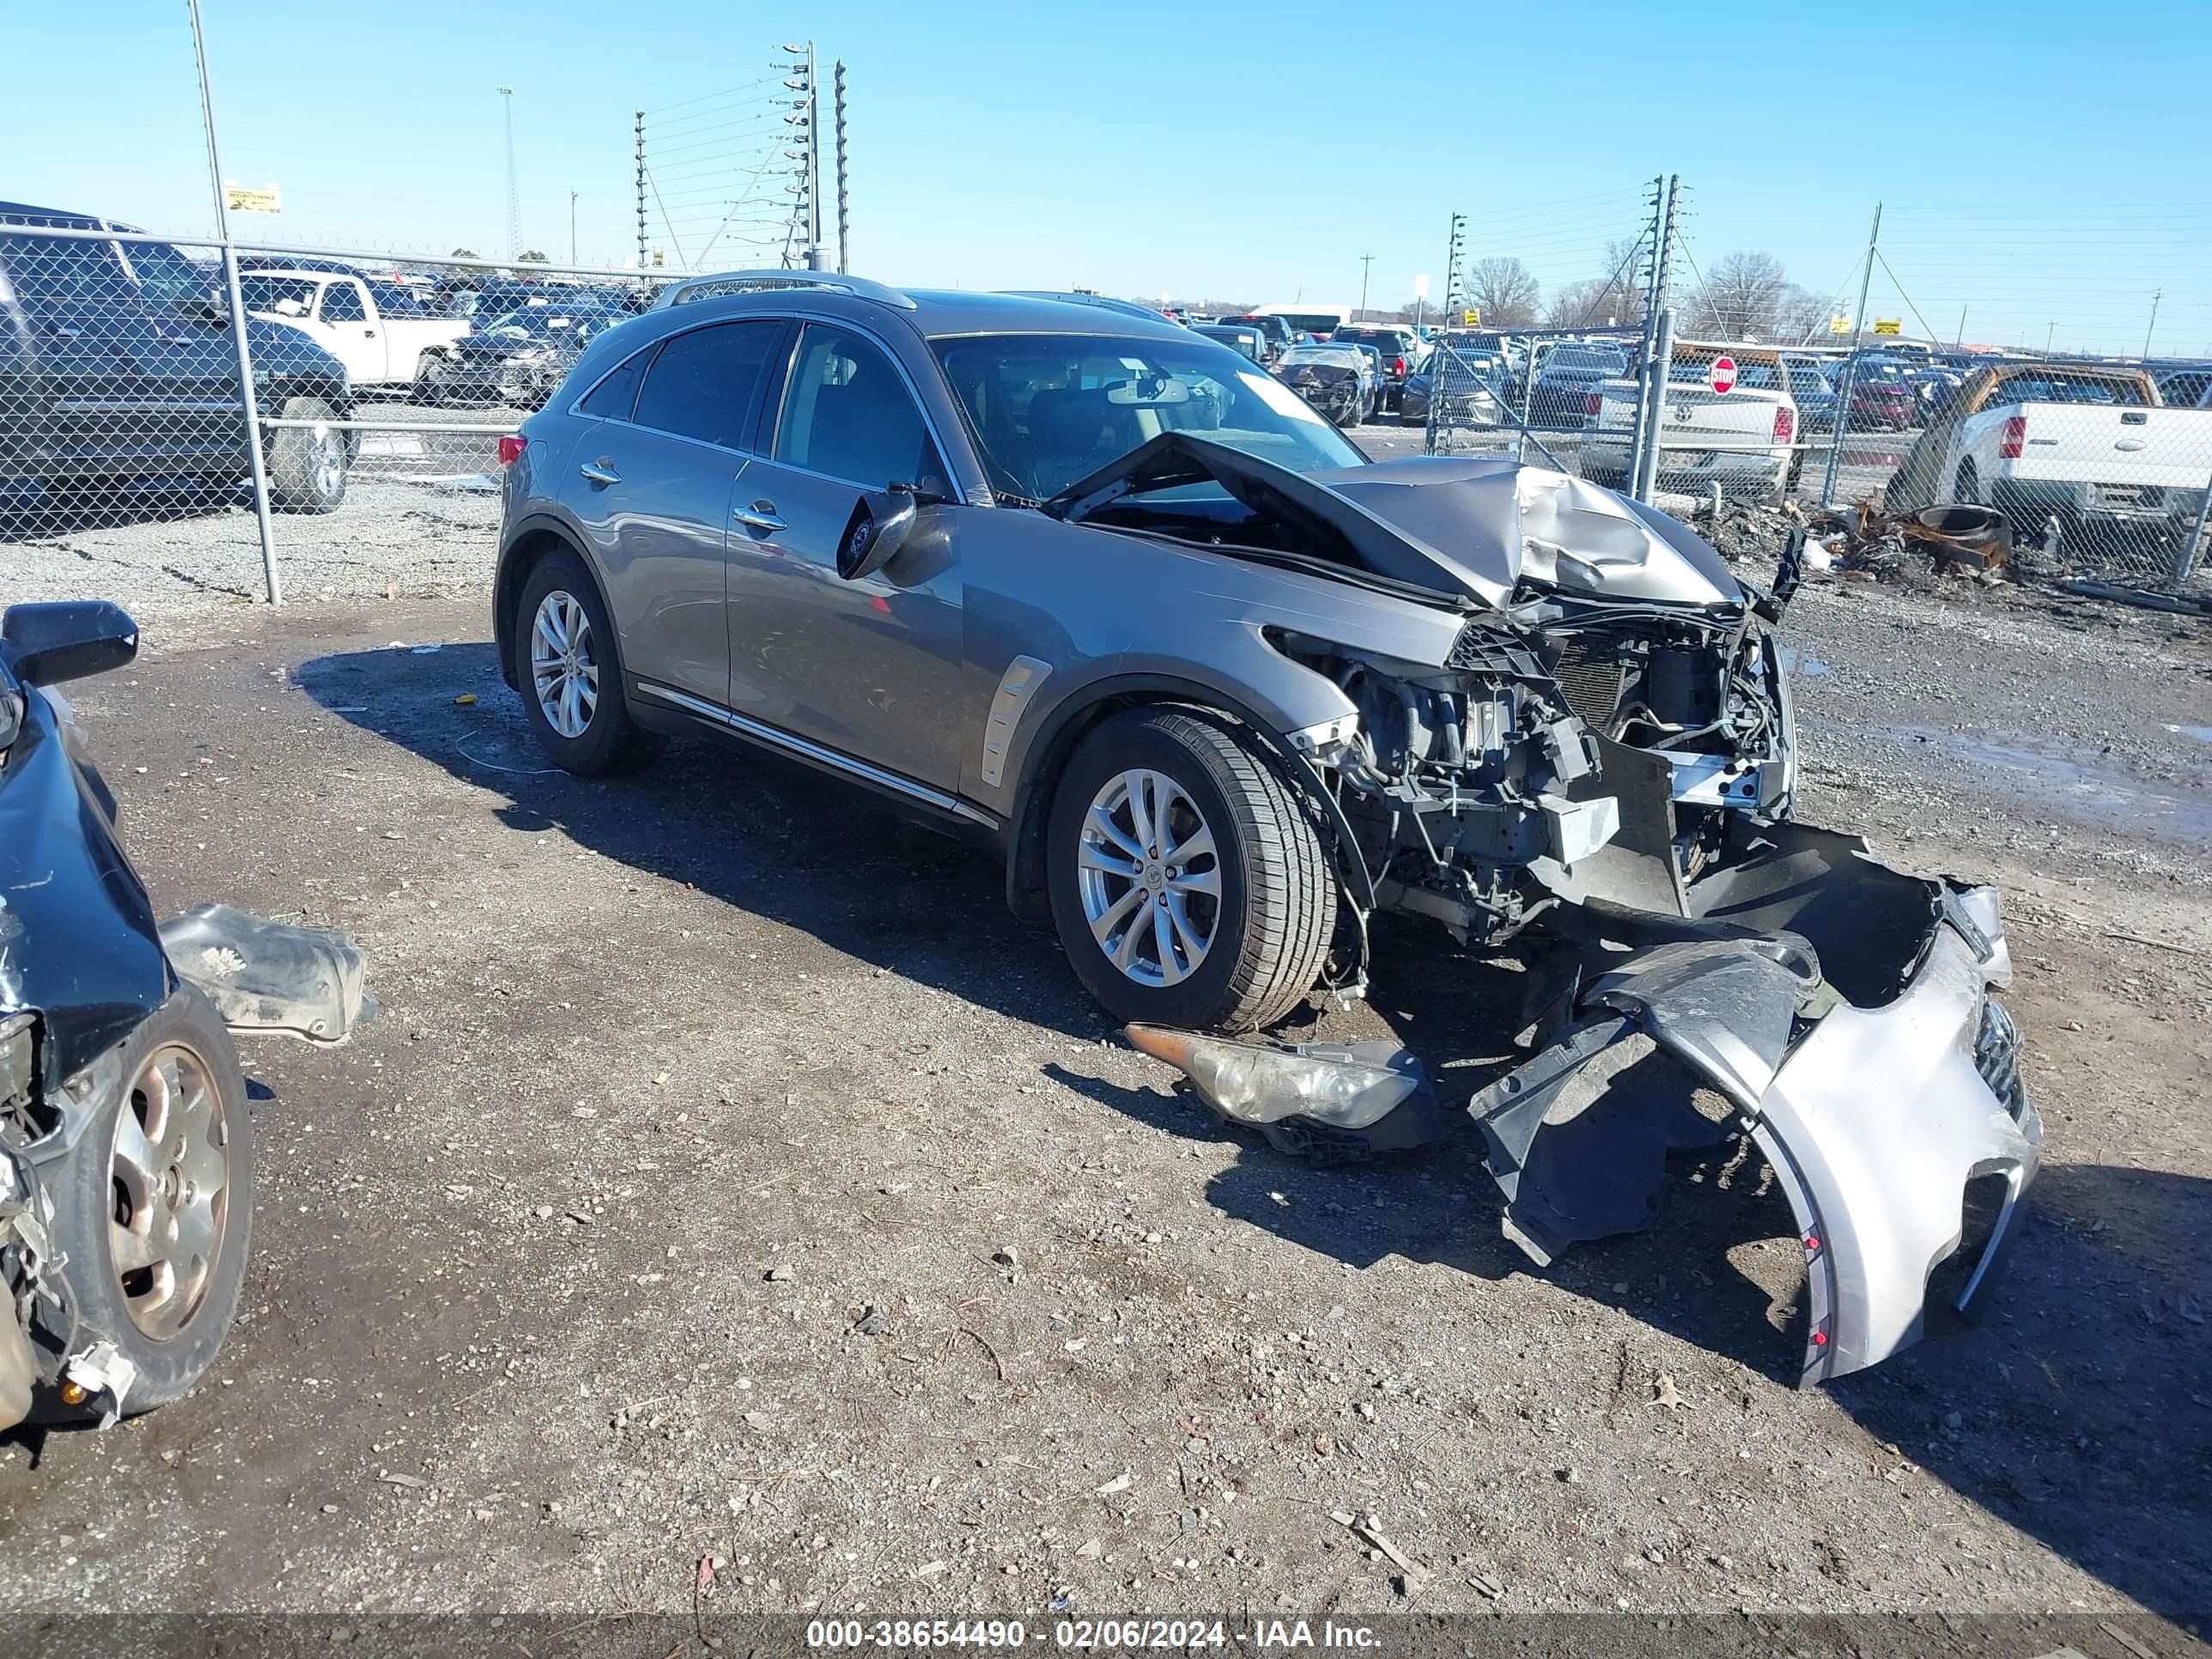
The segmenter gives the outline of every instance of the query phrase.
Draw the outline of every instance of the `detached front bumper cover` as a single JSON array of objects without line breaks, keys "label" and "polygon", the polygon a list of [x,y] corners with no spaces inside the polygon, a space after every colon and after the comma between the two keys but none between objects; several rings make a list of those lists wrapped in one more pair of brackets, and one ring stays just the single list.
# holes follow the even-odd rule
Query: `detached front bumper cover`
[{"label": "detached front bumper cover", "polygon": [[[1692,918],[1648,918],[1669,940],[1610,961],[1580,1000],[1580,1018],[1540,1054],[1475,1096],[1468,1109],[1483,1133],[1491,1171],[1508,1199],[1504,1230],[1540,1266],[1571,1243],[1647,1225],[1668,1191],[1664,1154],[1747,1127],[1790,1199],[1807,1263],[1809,1322],[1802,1381],[1814,1382],[1876,1364],[1920,1337],[1932,1273],[1954,1256],[1965,1271],[1954,1303],[1963,1315],[1978,1313],[2040,1160],[2042,1126],[2018,1079],[2016,1030],[1992,993],[2011,976],[1994,890],[1907,876],[1877,863],[1857,839],[1785,823],[1753,831],[1722,870],[1692,889]],[[1726,1100],[1733,1121],[1699,1114],[1667,1079],[1683,1074]],[[1636,922],[1624,913],[1596,918],[1601,933],[1632,934]]]}]

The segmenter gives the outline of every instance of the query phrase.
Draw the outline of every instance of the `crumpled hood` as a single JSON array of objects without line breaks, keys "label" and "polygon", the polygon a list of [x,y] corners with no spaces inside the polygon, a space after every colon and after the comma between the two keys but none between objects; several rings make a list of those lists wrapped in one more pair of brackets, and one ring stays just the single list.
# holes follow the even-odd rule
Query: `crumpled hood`
[{"label": "crumpled hood", "polygon": [[1641,503],[1552,469],[1496,459],[1417,457],[1310,474],[1316,482],[1423,544],[1477,597],[1488,597],[1465,578],[1511,590],[1523,577],[1593,597],[1694,605],[1740,604],[1743,592],[1718,552],[1680,522]]},{"label": "crumpled hood", "polygon": [[1633,501],[1550,469],[1498,459],[1423,456],[1302,474],[1189,432],[1170,431],[1154,438],[1042,504],[1044,511],[1073,523],[1133,494],[1214,481],[1249,507],[1291,524],[1311,523],[1319,546],[1344,548],[1371,574],[1435,592],[1462,594],[1492,608],[1507,605],[1523,577],[1591,598],[1694,605],[1740,605],[1744,593],[1717,552],[1680,522]]}]

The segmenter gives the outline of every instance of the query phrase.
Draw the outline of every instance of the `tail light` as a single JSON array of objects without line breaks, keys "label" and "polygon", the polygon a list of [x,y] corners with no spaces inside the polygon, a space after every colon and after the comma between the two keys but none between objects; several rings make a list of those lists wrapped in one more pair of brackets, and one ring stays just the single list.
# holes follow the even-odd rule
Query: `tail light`
[{"label": "tail light", "polygon": [[1393,359],[1392,374],[1402,377],[1407,373],[1406,362],[1402,356]]},{"label": "tail light", "polygon": [[1601,416],[1603,400],[1601,394],[1595,392],[1586,393],[1584,400],[1584,412],[1586,416],[1594,417]]},{"label": "tail light", "polygon": [[1998,454],[2000,459],[2020,459],[2023,454],[2027,419],[2026,414],[2015,414],[2006,418],[2001,430]]},{"label": "tail light", "polygon": [[518,434],[502,434],[498,438],[497,451],[498,463],[502,467],[511,466],[520,460],[524,453],[526,441]]},{"label": "tail light", "polygon": [[1777,445],[1788,445],[1794,441],[1796,418],[1794,408],[1786,404],[1777,407],[1774,412],[1772,425],[1772,442]]}]

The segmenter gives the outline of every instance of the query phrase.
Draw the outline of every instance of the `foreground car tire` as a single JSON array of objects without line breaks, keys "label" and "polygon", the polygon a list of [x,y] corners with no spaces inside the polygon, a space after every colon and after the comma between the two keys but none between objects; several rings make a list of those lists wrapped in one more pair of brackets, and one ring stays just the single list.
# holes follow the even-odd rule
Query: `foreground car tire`
[{"label": "foreground car tire", "polygon": [[1232,1033],[1279,1021],[1302,1000],[1317,980],[1337,913],[1336,885],[1312,811],[1273,755],[1229,718],[1195,708],[1135,709],[1112,717],[1084,739],[1059,779],[1048,831],[1048,888],[1056,929],[1079,980],[1115,1019]]},{"label": "foreground car tire", "polygon": [[514,682],[520,689],[528,722],[542,750],[558,767],[578,775],[597,775],[629,769],[652,758],[662,747],[659,738],[638,728],[626,707],[613,628],[596,585],[574,554],[563,550],[546,556],[531,572],[517,608],[511,635]]},{"label": "foreground car tire", "polygon": [[[232,1038],[204,995],[185,985],[125,1042],[116,1086],[71,1151],[42,1171],[55,1205],[54,1240],[78,1328],[69,1352],[110,1341],[137,1370],[122,1404],[131,1415],[170,1402],[187,1392],[211,1364],[235,1315],[249,1252],[254,1191],[254,1140],[246,1090]],[[82,1416],[49,1398],[40,1408],[44,1418]],[[64,1356],[40,1352],[56,1368],[43,1381],[58,1384]]]},{"label": "foreground car tire", "polygon": [[[266,460],[273,503],[282,511],[320,514],[335,512],[344,498],[352,452],[345,432],[334,428],[279,428],[270,436]],[[337,418],[329,404],[321,398],[304,396],[287,398],[280,412],[283,419],[328,422]]]}]

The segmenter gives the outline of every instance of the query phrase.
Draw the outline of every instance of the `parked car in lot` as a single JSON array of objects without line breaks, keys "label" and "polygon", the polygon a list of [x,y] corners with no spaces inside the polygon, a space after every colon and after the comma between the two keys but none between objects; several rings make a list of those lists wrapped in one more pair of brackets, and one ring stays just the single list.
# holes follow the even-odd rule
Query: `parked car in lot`
[{"label": "parked car in lot", "polygon": [[1829,431],[1834,428],[1839,400],[1835,386],[1815,360],[1784,356],[1781,360],[1785,369],[1789,392],[1796,410],[1800,429],[1809,431]]},{"label": "parked car in lot", "polygon": [[1273,354],[1268,350],[1265,336],[1259,329],[1249,325],[1213,323],[1189,325],[1194,332],[1225,345],[1256,364],[1264,366],[1271,361]]},{"label": "parked car in lot", "polygon": [[1284,318],[1279,314],[1251,313],[1224,317],[1217,319],[1219,324],[1251,326],[1260,331],[1266,343],[1266,361],[1271,362],[1297,341],[1298,331]]},{"label": "parked car in lot", "polygon": [[1403,425],[1426,425],[1433,412],[1439,423],[1455,427],[1495,428],[1505,424],[1509,416],[1500,392],[1506,378],[1505,361],[1497,354],[1443,347],[1431,351],[1423,368],[1407,377],[1401,396],[1400,414]]},{"label": "parked car in lot", "polygon": [[1293,331],[1307,335],[1313,343],[1327,343],[1334,330],[1350,321],[1353,310],[1352,307],[1321,305],[1302,302],[1264,305],[1256,308],[1258,313],[1280,316]]},{"label": "parked car in lot", "polygon": [[1362,424],[1376,411],[1382,394],[1378,358],[1371,348],[1322,343],[1292,346],[1278,359],[1272,370],[1275,377],[1340,428]]},{"label": "parked car in lot", "polygon": [[1425,361],[1429,349],[1409,325],[1346,324],[1333,331],[1331,343],[1349,343],[1371,347],[1377,352],[1382,379],[1381,409],[1387,410],[1398,410],[1406,379]]},{"label": "parked car in lot", "polygon": [[[1374,463],[1269,375],[1191,331],[1088,307],[777,273],[678,284],[647,318],[602,336],[509,446],[491,620],[501,663],[545,753],[573,773],[615,771],[672,732],[732,737],[846,780],[994,852],[1017,908],[1053,924],[1076,976],[1148,1051],[1179,1059],[1218,1109],[1293,1147],[1347,1158],[1434,1136],[1402,1073],[1200,1036],[1267,1027],[1327,983],[1362,984],[1373,909],[1440,921],[1472,949],[1502,953],[1531,927],[1562,988],[1528,1063],[1474,1103],[1511,1237],[1534,1259],[1648,1223],[1667,1187],[1666,1152],[1752,1136],[1808,1240],[1802,1376],[1814,1382],[1879,1362],[1919,1332],[1933,1265],[1964,1249],[1973,1306],[2037,1168],[2042,1133],[2018,1075],[2019,1035],[1993,994],[2008,970],[1993,892],[1885,869],[1861,842],[1795,820],[1796,735],[1771,597],[1741,585],[1713,549],[1667,516],[1546,469],[1455,456]],[[1986,1225],[1960,1226],[1969,1182],[1998,1177]]]},{"label": "parked car in lot", "polygon": [[2154,376],[2162,404],[2169,407],[2197,408],[2209,392],[2212,392],[2212,364],[2195,363],[2154,370]]},{"label": "parked car in lot", "polygon": [[470,331],[468,321],[431,315],[411,292],[398,285],[327,270],[264,269],[240,275],[240,292],[250,313],[305,334],[344,364],[350,384],[356,387],[414,385],[425,352],[450,345]]},{"label": "parked car in lot", "polygon": [[1837,384],[1840,388],[1847,378],[1850,382],[1849,427],[1855,431],[1878,430],[1905,431],[1920,424],[1920,404],[1912,377],[1920,366],[1887,356],[1870,356],[1859,358],[1855,366],[1848,363],[1837,369]]},{"label": "parked car in lot", "polygon": [[2035,538],[2054,517],[2066,538],[2124,532],[2165,540],[2191,524],[2212,474],[2212,411],[2161,408],[2154,383],[2142,370],[2025,360],[1977,370],[1942,417],[1923,431],[1884,494],[1887,508],[1901,512],[1953,501],[1979,503],[2003,513],[2020,538]]},{"label": "parked car in lot", "polygon": [[[1656,479],[1662,489],[1701,492],[1717,481],[1729,494],[1786,499],[1802,472],[1803,451],[1798,443],[1798,416],[1780,355],[1771,348],[1720,346],[1686,343],[1675,345],[1665,393]],[[1613,489],[1625,488],[1640,386],[1634,379],[1618,379],[1603,383],[1587,395],[1587,420],[1579,465],[1583,477]],[[1724,354],[1734,362],[1736,372],[1730,391],[1713,390],[1715,362]]]},{"label": "parked car in lot", "polygon": [[[228,301],[220,271],[166,243],[40,235],[42,230],[129,232],[130,228],[86,215],[0,203],[0,496],[40,498],[62,493],[177,489],[228,491],[248,475],[251,457]],[[311,423],[345,420],[353,411],[344,366],[303,334],[248,316],[246,328],[262,415]],[[261,441],[275,502],[286,511],[331,512],[343,499],[354,447],[343,429],[305,424],[267,431]]]},{"label": "parked car in lot", "polygon": [[479,404],[536,410],[557,386],[592,339],[631,318],[627,310],[551,304],[521,309],[479,324],[469,334],[441,348],[424,351],[414,399],[425,404]]},{"label": "parked car in lot", "polygon": [[1580,424],[1589,394],[1606,381],[1627,374],[1629,365],[1627,355],[1615,349],[1561,342],[1539,349],[1533,364],[1534,386],[1527,394],[1527,419],[1533,427]]}]

